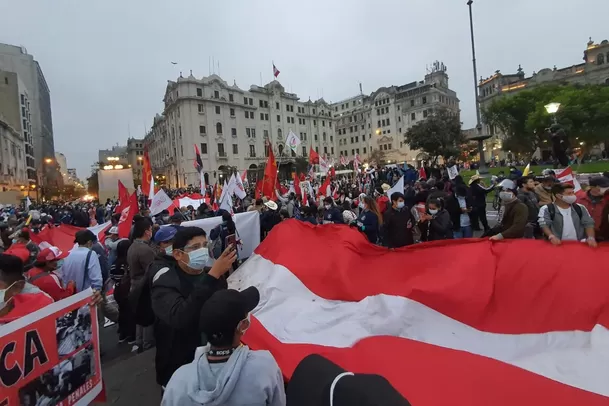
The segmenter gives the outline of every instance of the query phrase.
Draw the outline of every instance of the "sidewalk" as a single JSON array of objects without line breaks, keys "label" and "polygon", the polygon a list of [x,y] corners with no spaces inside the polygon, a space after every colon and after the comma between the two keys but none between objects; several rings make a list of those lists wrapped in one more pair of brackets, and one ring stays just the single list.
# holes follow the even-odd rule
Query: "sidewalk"
[{"label": "sidewalk", "polygon": [[147,405],[159,405],[161,400],[161,390],[156,381],[154,362],[155,350],[153,349],[140,354],[112,362],[107,365],[102,365],[102,375],[104,380],[107,398],[106,405],[124,406]]}]

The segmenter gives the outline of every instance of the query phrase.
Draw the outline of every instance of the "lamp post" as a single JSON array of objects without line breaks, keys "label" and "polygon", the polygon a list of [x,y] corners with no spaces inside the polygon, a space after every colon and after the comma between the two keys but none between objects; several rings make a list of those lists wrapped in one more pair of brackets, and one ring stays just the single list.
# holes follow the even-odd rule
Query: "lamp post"
[{"label": "lamp post", "polygon": [[488,169],[486,165],[484,154],[484,146],[483,141],[489,138],[491,136],[483,134],[483,127],[481,123],[481,115],[479,101],[479,90],[477,80],[477,70],[474,35],[473,20],[472,8],[473,0],[468,0],[467,4],[469,9],[470,31],[471,37],[473,70],[475,97],[476,119],[477,119],[476,132],[475,136],[469,138],[478,142],[478,150],[480,158],[480,162],[478,172],[483,176],[488,174]]},{"label": "lamp post", "polygon": [[561,103],[553,102],[544,106],[548,114],[552,115],[554,124],[558,124],[557,120],[556,115],[561,105]]}]

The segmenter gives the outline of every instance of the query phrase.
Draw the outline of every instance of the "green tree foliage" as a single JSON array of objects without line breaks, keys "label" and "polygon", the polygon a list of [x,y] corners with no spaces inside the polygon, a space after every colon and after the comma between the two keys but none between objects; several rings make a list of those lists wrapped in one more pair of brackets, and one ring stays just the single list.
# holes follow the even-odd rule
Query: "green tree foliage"
[{"label": "green tree foliage", "polygon": [[420,150],[428,154],[434,164],[440,156],[446,158],[459,155],[460,151],[460,146],[466,142],[466,138],[461,129],[461,124],[458,116],[452,114],[445,109],[441,109],[428,116],[425,120],[418,123],[409,129],[405,135],[405,142],[409,145],[412,150]]},{"label": "green tree foliage", "polygon": [[380,149],[373,149],[371,153],[368,160],[369,162],[373,162],[377,165],[381,165],[385,162],[386,156],[385,152]]},{"label": "green tree foliage", "polygon": [[586,144],[592,145],[609,139],[609,87],[601,85],[547,85],[519,92],[513,95],[500,98],[491,104],[488,108],[483,110],[483,118],[486,123],[497,127],[506,137],[501,148],[518,153],[529,154],[533,153],[548,137],[546,129],[552,125],[554,119],[546,112],[545,105],[551,102],[562,103],[556,117],[558,122],[572,139],[578,138]]}]

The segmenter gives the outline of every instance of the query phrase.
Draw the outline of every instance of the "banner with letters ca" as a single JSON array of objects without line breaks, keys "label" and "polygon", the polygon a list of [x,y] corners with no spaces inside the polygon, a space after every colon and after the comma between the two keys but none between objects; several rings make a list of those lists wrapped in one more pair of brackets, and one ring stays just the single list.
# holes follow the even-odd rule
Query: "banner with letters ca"
[{"label": "banner with letters ca", "polygon": [[90,306],[92,291],[89,289],[78,294],[55,303],[10,323],[0,326],[0,406],[33,405],[49,405],[66,406],[90,404],[102,390],[102,384],[97,316],[95,308]]}]

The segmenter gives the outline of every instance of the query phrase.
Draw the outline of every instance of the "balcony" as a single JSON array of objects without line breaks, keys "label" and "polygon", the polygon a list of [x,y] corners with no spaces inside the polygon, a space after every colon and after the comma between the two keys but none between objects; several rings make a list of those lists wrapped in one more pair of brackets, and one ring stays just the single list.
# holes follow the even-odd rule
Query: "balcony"
[{"label": "balcony", "polygon": [[245,160],[248,161],[263,161],[267,159],[266,157],[262,156],[257,156],[254,154],[249,154],[249,153],[245,156]]},{"label": "balcony", "polygon": [[217,152],[216,155],[216,160],[219,161],[225,160],[226,161],[228,160],[228,156],[227,156],[226,152]]}]

